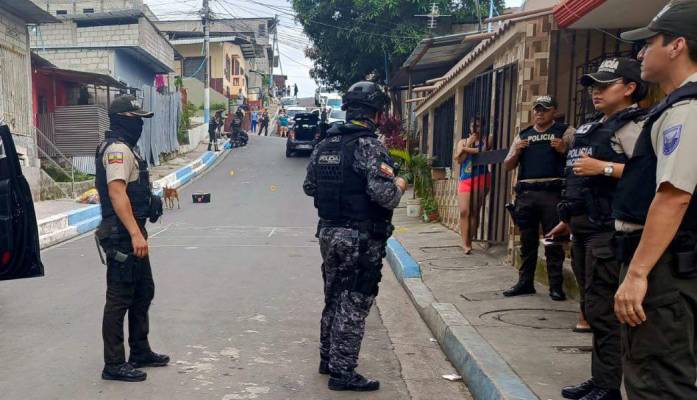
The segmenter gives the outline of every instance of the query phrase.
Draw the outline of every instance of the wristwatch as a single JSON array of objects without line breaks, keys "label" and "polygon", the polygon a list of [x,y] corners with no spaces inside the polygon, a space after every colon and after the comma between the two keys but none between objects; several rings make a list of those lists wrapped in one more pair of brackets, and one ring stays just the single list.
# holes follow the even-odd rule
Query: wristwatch
[{"label": "wristwatch", "polygon": [[614,171],[614,165],[611,163],[604,168],[603,173],[604,175],[609,177],[612,176],[612,175]]}]

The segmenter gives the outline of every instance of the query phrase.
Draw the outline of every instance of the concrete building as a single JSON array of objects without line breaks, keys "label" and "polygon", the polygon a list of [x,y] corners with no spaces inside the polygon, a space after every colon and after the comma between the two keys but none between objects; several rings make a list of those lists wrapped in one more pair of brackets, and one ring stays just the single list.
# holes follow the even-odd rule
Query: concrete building
[{"label": "concrete building", "polygon": [[40,163],[32,121],[31,57],[27,24],[37,24],[59,22],[28,0],[2,0],[0,4],[0,117],[10,128],[13,134],[17,150],[20,155],[23,172],[29,182],[33,195],[38,199],[40,182]]},{"label": "concrete building", "polygon": [[154,16],[147,5],[141,0],[76,0],[71,1],[61,0],[33,0],[37,5],[53,15],[62,16],[84,14],[101,13],[131,9],[139,10],[145,12],[149,18],[154,19]]},{"label": "concrete building", "polygon": [[[213,40],[225,40],[215,38],[234,37],[239,39],[235,42],[231,42],[239,45],[247,65],[244,76],[247,86],[247,98],[252,101],[257,100],[264,89],[268,87],[268,78],[273,71],[273,59],[272,38],[277,28],[276,20],[272,18],[238,18],[236,19],[216,19],[211,24],[210,29]],[[177,20],[175,21],[159,21],[155,22],[158,28],[167,35],[169,39],[175,43],[181,40],[203,37],[203,28],[201,20]]]}]

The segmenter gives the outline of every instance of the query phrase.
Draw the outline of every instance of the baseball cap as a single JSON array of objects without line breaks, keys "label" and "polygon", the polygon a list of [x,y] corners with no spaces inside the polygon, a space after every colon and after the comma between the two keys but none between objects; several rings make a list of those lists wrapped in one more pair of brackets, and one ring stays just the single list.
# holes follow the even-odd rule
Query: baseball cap
[{"label": "baseball cap", "polygon": [[676,36],[681,36],[693,40],[697,40],[697,6],[697,0],[674,0],[667,4],[654,18],[646,27],[622,33],[621,38],[625,40],[634,41],[646,40],[661,33],[665,33]]},{"label": "baseball cap", "polygon": [[623,57],[617,58],[610,58],[603,61],[598,68],[596,72],[582,75],[580,82],[583,86],[590,86],[596,83],[610,83],[622,78],[626,79],[627,81],[634,82],[638,84],[642,84],[641,73],[641,63],[634,59]]},{"label": "baseball cap", "polygon": [[552,96],[546,95],[545,96],[541,96],[536,99],[533,104],[533,108],[538,107],[536,106],[541,106],[546,109],[549,109],[557,107],[557,102]]},{"label": "baseball cap", "polygon": [[141,107],[140,103],[135,96],[128,95],[115,98],[111,103],[109,111],[109,115],[125,113],[129,112],[144,118],[152,118],[155,113],[144,111]]}]

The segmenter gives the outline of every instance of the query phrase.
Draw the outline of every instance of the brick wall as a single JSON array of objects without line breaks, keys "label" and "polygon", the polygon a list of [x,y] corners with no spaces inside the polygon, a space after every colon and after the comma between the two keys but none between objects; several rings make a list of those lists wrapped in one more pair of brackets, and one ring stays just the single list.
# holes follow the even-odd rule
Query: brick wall
[{"label": "brick wall", "polygon": [[173,69],[174,69],[174,50],[167,40],[158,33],[152,24],[145,18],[141,18],[139,23],[140,27],[140,35],[138,43],[140,47],[141,47],[151,54],[161,62]]},{"label": "brick wall", "polygon": [[0,8],[0,115],[15,135],[14,140],[18,151],[24,155],[21,161],[23,171],[29,182],[33,192],[38,196],[39,188],[39,162],[36,147],[36,141],[32,126],[31,75],[28,33],[25,22],[14,16],[6,13]]},{"label": "brick wall", "polygon": [[31,0],[37,5],[50,13],[55,15],[57,10],[65,10],[70,14],[82,14],[84,9],[91,8],[97,13],[102,12],[114,11],[126,9],[143,9],[143,0],[75,0],[71,1],[59,0]]},{"label": "brick wall", "polygon": [[47,49],[44,51],[40,49],[34,50],[41,56],[45,58],[60,68],[66,69],[81,70],[110,75],[114,72],[114,50],[104,49]]}]

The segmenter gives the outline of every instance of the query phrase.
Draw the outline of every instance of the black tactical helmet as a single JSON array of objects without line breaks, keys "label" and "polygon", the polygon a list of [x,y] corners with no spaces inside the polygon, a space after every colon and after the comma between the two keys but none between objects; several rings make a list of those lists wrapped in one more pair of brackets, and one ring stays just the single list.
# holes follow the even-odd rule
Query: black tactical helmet
[{"label": "black tactical helmet", "polygon": [[362,81],[352,85],[343,97],[342,110],[346,111],[351,107],[368,107],[376,112],[383,111],[389,99],[376,83],[367,81]]}]

